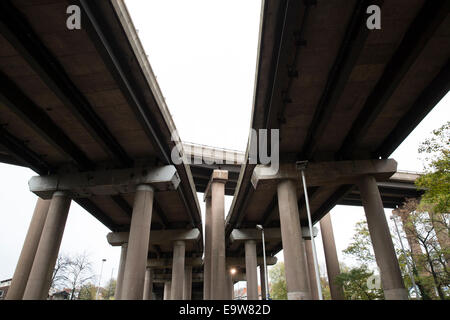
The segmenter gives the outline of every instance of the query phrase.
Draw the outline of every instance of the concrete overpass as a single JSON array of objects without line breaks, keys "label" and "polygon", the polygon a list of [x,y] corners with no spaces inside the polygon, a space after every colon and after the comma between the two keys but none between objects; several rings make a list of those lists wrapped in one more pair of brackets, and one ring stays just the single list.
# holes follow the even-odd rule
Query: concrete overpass
[{"label": "concrete overpass", "polygon": [[[199,230],[198,238],[185,244],[186,257],[201,257],[203,245],[201,216],[190,168],[186,163],[174,164],[171,158],[172,149],[183,154],[179,141],[171,141],[171,135],[176,128],[123,1],[80,1],[76,3],[82,10],[82,30],[69,30],[66,26],[66,10],[72,1],[37,2],[2,1],[0,5],[0,73],[1,90],[0,99],[0,158],[2,162],[28,167],[40,175],[30,182],[31,190],[47,200],[39,200],[26,242],[16,272],[8,298],[38,299],[46,297],[45,290],[50,285],[46,272],[53,269],[71,198],[112,231],[130,231],[127,264],[120,272],[124,278],[124,299],[142,299],[142,290],[132,290],[133,286],[144,287],[145,262],[150,258],[172,256],[174,243],[168,241],[150,245],[140,240],[157,230]],[[48,225],[51,214],[63,217]],[[37,222],[48,214],[45,226]],[[40,246],[28,246],[33,241]]]},{"label": "concrete overpass", "polygon": [[[396,207],[405,195],[419,194],[411,188],[413,176],[406,177],[397,171],[396,161],[387,158],[449,90],[450,20],[448,1],[354,1],[345,3],[314,1],[263,1],[251,129],[280,130],[280,171],[275,173],[249,161],[250,148],[255,141],[251,137],[245,155],[226,149],[222,156],[195,163],[198,152],[211,153],[213,148],[205,146],[190,150],[170,136],[176,129],[124,3],[120,1],[77,1],[83,16],[83,29],[67,30],[65,13],[70,1],[49,2],[1,1],[0,6],[0,66],[1,96],[0,161],[28,167],[40,175],[30,180],[30,190],[40,195],[7,299],[44,299],[61,240],[71,200],[77,202],[111,230],[107,241],[122,248],[117,299],[149,299],[152,290],[160,292],[164,281],[164,297],[174,299],[201,297],[208,299],[231,299],[231,279],[227,269],[232,261],[245,272],[250,300],[257,298],[256,268],[260,261],[259,235],[254,232],[255,224],[262,224],[268,231],[267,251],[271,256],[283,248],[289,299],[315,298],[310,236],[303,231],[307,221],[302,184],[299,180],[298,161],[309,161],[306,172],[313,222],[320,221],[327,259],[327,270],[331,280],[339,271],[336,255],[328,212],[337,204],[364,205],[386,299],[406,299],[406,294],[382,207]],[[382,13],[382,30],[368,30],[366,8],[374,4],[380,5]],[[206,204],[205,245],[203,249],[202,221],[195,191],[203,192]],[[224,222],[224,194],[234,195],[232,206]],[[172,151],[185,159],[180,164],[172,160]],[[333,299],[339,299],[339,288],[332,288]],[[230,159],[229,163],[215,163],[221,159]]]},{"label": "concrete overpass", "polygon": [[[352,190],[357,183],[369,198],[363,199],[379,265],[386,297],[397,299],[406,297],[391,240],[386,231],[387,225],[382,214],[382,205],[373,174],[383,183],[396,171],[396,163],[385,159],[392,153],[433,107],[449,91],[449,66],[450,41],[448,31],[450,24],[449,3],[444,1],[415,1],[402,4],[392,1],[357,1],[345,6],[338,2],[303,1],[265,1],[263,8],[251,129],[278,129],[280,136],[280,157],[284,170],[271,178],[267,172],[257,177],[258,181],[270,179],[275,182],[255,187],[255,166],[246,162],[241,169],[232,206],[226,220],[226,237],[234,230],[265,223],[276,223],[282,215],[281,230],[298,224],[306,225],[307,221],[302,184],[298,178],[301,171],[294,169],[297,161],[308,160],[313,172],[308,179],[322,179],[322,183],[308,186],[313,223],[319,221],[339,202],[355,204],[357,195]],[[307,274],[305,260],[291,258],[304,251],[299,232],[287,228],[283,244],[289,296],[294,299],[309,297],[308,280],[298,274]],[[366,25],[366,8],[372,4],[380,5],[383,18],[382,30],[369,30]],[[329,172],[342,174],[333,181],[325,181]],[[274,252],[281,250],[281,243],[267,250]],[[246,161],[250,151],[247,146]]]}]

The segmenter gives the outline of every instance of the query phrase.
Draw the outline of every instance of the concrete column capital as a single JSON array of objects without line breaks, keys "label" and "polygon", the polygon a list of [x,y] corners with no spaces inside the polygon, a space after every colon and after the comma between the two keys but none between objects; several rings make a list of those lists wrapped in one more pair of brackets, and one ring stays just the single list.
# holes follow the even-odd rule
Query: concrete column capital
[{"label": "concrete column capital", "polygon": [[65,191],[56,191],[53,193],[53,197],[69,197],[69,193]]}]

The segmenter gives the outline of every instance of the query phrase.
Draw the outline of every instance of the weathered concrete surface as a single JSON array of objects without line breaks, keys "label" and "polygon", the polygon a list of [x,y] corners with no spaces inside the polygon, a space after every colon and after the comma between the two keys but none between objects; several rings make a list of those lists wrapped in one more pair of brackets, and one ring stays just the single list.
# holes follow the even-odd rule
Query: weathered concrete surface
[{"label": "weathered concrete surface", "polygon": [[172,270],[171,293],[171,300],[181,300],[183,299],[185,279],[184,280],[185,274],[185,241],[175,241],[173,247],[173,263]]},{"label": "weathered concrete surface", "polygon": [[33,264],[38,247],[40,239],[44,226],[50,204],[50,200],[45,200],[38,198],[34,211],[23,246],[14,274],[12,281],[7,293],[6,300],[18,300],[22,299]]},{"label": "weathered concrete surface", "polygon": [[245,257],[246,265],[247,287],[247,300],[258,300],[258,289],[257,272],[256,245],[256,241],[252,240],[247,240],[245,243]]},{"label": "weathered concrete surface", "polygon": [[137,168],[87,172],[70,174],[65,174],[46,176],[34,176],[29,181],[29,185],[30,191],[45,199],[50,198],[54,191],[60,191],[68,192],[72,198],[90,197],[94,195],[114,195],[132,193],[136,192],[136,186],[144,184],[151,185],[156,190],[160,190],[164,191],[177,189],[180,181],[176,168],[172,165],[160,167],[145,167]]},{"label": "weathered concrete surface", "polygon": [[153,206],[154,192],[153,188],[148,185],[140,185],[137,189],[133,210],[127,252],[122,291],[121,296],[121,300],[142,300],[148,251],[152,213]]},{"label": "weathered concrete surface", "polygon": [[340,274],[340,270],[337,252],[334,237],[330,213],[329,213],[320,220],[321,233],[324,250],[330,292],[332,300],[345,300],[344,292],[341,286],[336,283],[336,277]]},{"label": "weathered concrete surface", "polygon": [[[169,244],[175,241],[190,241],[195,242],[200,240],[201,236],[200,232],[198,228],[194,228],[186,230],[184,229],[153,230],[152,235],[149,240],[149,245],[156,245]],[[112,232],[107,234],[107,240],[110,245],[115,246],[119,246],[129,241],[128,240],[130,232]]]},{"label": "weathered concrete surface", "polygon": [[306,258],[303,238],[302,238],[300,225],[295,182],[291,180],[282,180],[278,186],[278,199],[283,248],[287,288],[289,300],[310,300],[309,286],[307,274]]},{"label": "weathered concrete surface", "polygon": [[379,191],[374,177],[370,176],[365,176],[360,181],[358,185],[360,190],[369,230],[377,264],[380,270],[381,276],[381,281],[386,300],[407,300],[408,296],[404,286],[402,276],[393,244],[389,228],[386,219]]},{"label": "weathered concrete surface", "polygon": [[[379,180],[387,180],[397,171],[397,162],[392,159],[383,159],[381,160],[364,160],[344,161],[322,162],[310,162],[305,170],[305,176],[308,186],[323,186],[352,184],[357,183],[362,176],[368,174],[374,176]],[[259,186],[270,184],[277,184],[279,180],[286,179],[298,180],[300,175],[295,163],[285,163],[280,165],[280,169],[276,171],[271,167],[263,165],[257,165],[254,170],[251,181],[255,189]]]},{"label": "weathered concrete surface", "polygon": [[68,215],[71,201],[64,193],[58,192],[53,195],[48,211],[44,226],[36,253],[23,298],[25,300],[42,300],[47,298],[51,283],[51,279],[54,267],[56,262]]}]

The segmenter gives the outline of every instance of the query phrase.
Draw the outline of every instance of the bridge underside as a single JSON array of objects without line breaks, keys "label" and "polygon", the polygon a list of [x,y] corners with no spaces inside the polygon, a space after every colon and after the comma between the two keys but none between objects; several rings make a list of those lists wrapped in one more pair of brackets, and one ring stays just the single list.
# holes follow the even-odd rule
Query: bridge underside
[{"label": "bridge underside", "polygon": [[[255,96],[252,117],[252,129],[279,129],[280,141],[280,160],[286,163],[307,160],[311,163],[327,161],[386,159],[448,91],[450,86],[450,44],[449,37],[450,19],[448,1],[379,2],[383,18],[381,30],[368,30],[365,23],[368,1],[351,1],[344,7],[338,2],[308,2],[266,1],[264,8],[258,59]],[[255,166],[247,163],[242,166],[232,206],[227,217],[227,236],[233,229],[257,225],[279,226],[276,188],[254,188],[250,181]],[[308,186],[309,197],[313,221],[317,222],[337,204],[361,205],[359,195],[353,184]],[[389,208],[402,203],[397,190],[391,186],[380,187],[384,205]],[[302,183],[296,184],[301,224],[307,224]],[[281,249],[281,242],[269,250],[274,254]]]}]

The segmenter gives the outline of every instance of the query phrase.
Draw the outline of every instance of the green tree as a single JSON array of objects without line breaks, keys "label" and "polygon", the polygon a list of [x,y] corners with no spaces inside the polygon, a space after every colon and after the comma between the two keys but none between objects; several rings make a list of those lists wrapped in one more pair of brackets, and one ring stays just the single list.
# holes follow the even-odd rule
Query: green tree
[{"label": "green tree", "polygon": [[365,265],[372,265],[376,262],[374,253],[372,247],[372,243],[370,237],[370,235],[366,221],[358,221],[355,226],[355,232],[349,245],[343,252],[346,256],[351,256],[361,263]]},{"label": "green tree", "polygon": [[380,287],[376,288],[369,288],[368,283],[370,283],[374,277],[374,272],[368,269],[367,265],[363,265],[356,268],[349,269],[343,266],[341,268],[343,272],[336,277],[336,283],[342,286],[346,299],[351,300],[377,300],[384,299],[384,294]]},{"label": "green tree", "polygon": [[374,271],[377,266],[369,231],[368,226],[366,221],[358,221],[355,226],[355,232],[350,243],[347,248],[343,250],[343,253],[359,262],[360,266],[352,268],[341,266],[342,273],[336,278],[336,283],[342,286],[343,288],[346,299],[359,300],[365,300],[384,299],[384,295],[381,286],[368,287],[368,285],[377,277]]},{"label": "green tree", "polygon": [[430,206],[433,212],[446,213],[450,212],[450,122],[448,122],[438,129],[432,132],[432,137],[425,140],[419,147],[419,153],[425,156],[425,174],[416,180],[416,185],[421,188],[425,189],[425,194],[422,196],[421,203]]},{"label": "green tree", "polygon": [[88,284],[85,284],[81,287],[78,295],[78,299],[81,300],[95,300],[95,299],[97,288],[94,284],[90,283],[86,283]]},{"label": "green tree", "polygon": [[112,278],[113,279],[110,279],[104,288],[101,288],[101,290],[102,296],[104,300],[112,300],[114,297],[116,285],[116,279]]},{"label": "green tree", "polygon": [[287,300],[287,292],[285,272],[284,264],[283,262],[279,262],[269,270],[269,276],[271,285],[270,286],[270,295],[273,300]]}]

